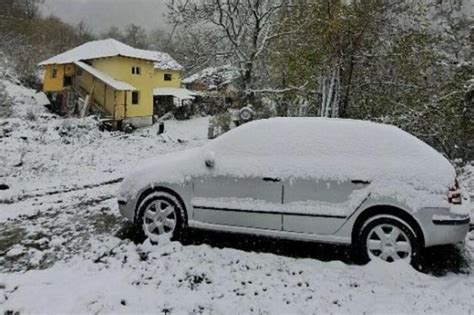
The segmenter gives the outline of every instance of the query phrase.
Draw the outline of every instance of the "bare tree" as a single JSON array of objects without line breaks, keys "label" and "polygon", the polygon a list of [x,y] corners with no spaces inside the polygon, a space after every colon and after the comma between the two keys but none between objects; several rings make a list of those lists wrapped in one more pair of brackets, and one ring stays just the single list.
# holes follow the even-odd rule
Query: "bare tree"
[{"label": "bare tree", "polygon": [[21,18],[27,18],[32,19],[38,16],[39,8],[38,10],[38,5],[44,2],[44,0],[2,0],[0,3],[0,15],[9,16],[13,16]]},{"label": "bare tree", "polygon": [[121,30],[116,26],[112,26],[105,32],[100,35],[100,37],[105,39],[108,38],[112,38],[120,41],[123,40],[124,35],[123,34]]},{"label": "bare tree", "polygon": [[93,33],[91,29],[84,21],[80,21],[77,25],[75,29],[76,29],[77,36],[78,36],[81,43],[84,43],[89,41],[93,39],[94,37]]},{"label": "bare tree", "polygon": [[239,67],[247,102],[252,102],[254,93],[262,82],[261,73],[262,62],[272,42],[278,38],[293,31],[282,31],[281,11],[288,6],[289,0],[175,0],[171,0],[169,4],[169,20],[178,32],[183,32],[196,41],[209,43],[202,54],[206,56],[208,60],[224,60]]},{"label": "bare tree", "polygon": [[38,4],[42,1],[38,0],[8,0],[0,2],[0,36],[0,53],[2,53],[8,58],[17,77],[24,83],[32,87],[38,87],[39,83],[37,72],[37,63],[40,61],[90,40],[93,38],[92,34],[84,23],[80,23],[76,27],[68,24],[53,16],[43,17],[38,14]]},{"label": "bare tree", "polygon": [[147,48],[148,44],[148,40],[146,31],[141,27],[132,23],[125,28],[123,40],[125,43],[134,47],[143,49]]}]

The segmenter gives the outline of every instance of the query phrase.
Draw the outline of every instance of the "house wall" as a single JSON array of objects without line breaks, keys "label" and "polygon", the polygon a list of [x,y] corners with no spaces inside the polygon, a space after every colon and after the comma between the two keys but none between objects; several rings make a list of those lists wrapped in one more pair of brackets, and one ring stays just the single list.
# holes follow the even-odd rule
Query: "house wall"
[{"label": "house wall", "polygon": [[[82,71],[77,71],[77,74],[75,78],[75,86],[84,90],[88,95],[93,91],[92,96],[93,102],[101,106],[109,116],[114,116],[116,98],[119,92],[113,89],[101,81],[96,79],[94,85],[94,77],[89,73],[83,70],[81,75],[78,74]],[[117,120],[121,118],[116,116]]]},{"label": "house wall", "polygon": [[[153,62],[137,59],[118,56],[117,57],[103,58],[91,60],[91,65],[98,70],[108,74],[116,80],[126,82],[137,88],[140,94],[139,103],[132,106],[132,92],[120,91],[116,91],[99,80],[94,83],[94,78],[91,74],[84,70],[79,71],[78,67],[72,64],[62,65],[49,65],[44,67],[44,86],[43,88],[45,92],[59,92],[63,90],[64,76],[74,76],[74,84],[78,87],[82,88],[87,94],[91,94],[93,84],[94,86],[93,95],[92,94],[93,102],[103,107],[109,116],[114,116],[116,120],[121,120],[125,118],[133,118],[141,123],[145,121],[151,123],[151,118],[153,114],[153,89],[159,87],[166,87],[181,88],[181,71],[170,71],[154,69]],[[132,74],[132,67],[140,67],[140,75]],[[169,81],[164,80],[165,74],[171,74],[173,80]],[[57,69],[57,74],[56,78],[52,78],[53,69]]]},{"label": "house wall", "polygon": [[[64,76],[74,76],[74,66],[71,64],[56,64],[52,65],[45,66],[44,70],[43,85],[43,92],[58,92],[64,89]],[[55,78],[52,77],[54,68],[57,70],[57,74]]]},{"label": "house wall", "polygon": [[[181,75],[180,71],[167,71],[154,69],[153,62],[137,59],[117,56],[117,57],[95,59],[92,63],[93,67],[103,72],[108,74],[117,80],[129,83],[140,91],[139,103],[132,106],[132,92],[126,92],[126,107],[125,104],[125,92],[118,98],[122,101],[121,108],[121,112],[126,112],[126,117],[144,117],[153,115],[153,89],[157,87],[170,87],[181,88]],[[140,75],[132,74],[132,67],[140,67]],[[164,73],[168,73],[172,75],[172,81],[164,81]]]}]

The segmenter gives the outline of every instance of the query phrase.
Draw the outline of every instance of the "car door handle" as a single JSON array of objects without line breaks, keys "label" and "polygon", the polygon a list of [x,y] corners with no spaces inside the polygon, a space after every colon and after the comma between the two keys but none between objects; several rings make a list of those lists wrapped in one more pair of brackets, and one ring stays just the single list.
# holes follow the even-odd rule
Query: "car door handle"
[{"label": "car door handle", "polygon": [[264,177],[263,180],[267,182],[280,182],[281,180],[280,178]]},{"label": "car door handle", "polygon": [[365,180],[351,180],[351,183],[358,185],[368,185],[372,182]]}]

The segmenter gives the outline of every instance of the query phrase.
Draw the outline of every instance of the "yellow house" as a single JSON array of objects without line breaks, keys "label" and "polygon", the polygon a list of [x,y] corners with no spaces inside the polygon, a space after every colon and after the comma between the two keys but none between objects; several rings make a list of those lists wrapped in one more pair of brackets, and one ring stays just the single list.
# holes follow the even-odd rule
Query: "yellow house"
[{"label": "yellow house", "polygon": [[194,98],[190,91],[181,88],[182,67],[175,60],[165,53],[134,48],[113,39],[107,39],[89,42],[44,61],[39,64],[44,70],[43,91],[51,95],[60,95],[66,90],[71,88],[86,96],[84,110],[87,111],[87,103],[90,102],[101,108],[108,118],[117,126],[128,124],[139,127],[153,124],[153,116],[158,114],[162,101],[171,99],[173,104],[182,104],[182,100]]}]

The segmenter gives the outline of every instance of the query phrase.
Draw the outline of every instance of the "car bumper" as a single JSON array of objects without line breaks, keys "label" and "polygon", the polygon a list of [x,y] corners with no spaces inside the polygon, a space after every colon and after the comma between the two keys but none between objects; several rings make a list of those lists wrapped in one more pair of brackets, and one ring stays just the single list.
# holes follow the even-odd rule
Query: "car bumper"
[{"label": "car bumper", "polygon": [[425,241],[425,247],[448,244],[458,243],[464,241],[469,230],[470,224],[470,214],[461,214],[453,213],[452,209],[448,208],[423,208],[415,215],[423,230]]},{"label": "car bumper", "polygon": [[135,218],[135,207],[134,203],[130,200],[120,200],[119,198],[118,203],[118,205],[120,213],[131,222],[134,222]]}]

